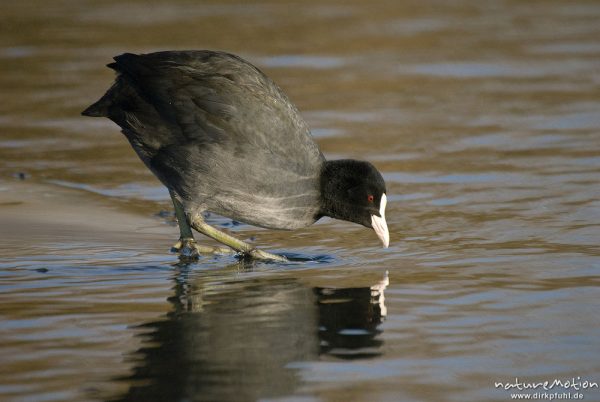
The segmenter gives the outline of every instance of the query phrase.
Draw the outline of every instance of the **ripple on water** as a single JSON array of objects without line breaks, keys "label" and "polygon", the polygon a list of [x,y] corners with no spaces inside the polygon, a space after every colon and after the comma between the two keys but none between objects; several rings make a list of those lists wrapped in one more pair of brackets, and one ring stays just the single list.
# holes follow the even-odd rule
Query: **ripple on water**
[{"label": "ripple on water", "polygon": [[[279,2],[236,4],[57,2],[0,2],[5,43],[28,45],[0,47],[0,78],[3,94],[0,121],[0,357],[0,400],[236,400],[451,401],[508,400],[509,393],[494,388],[494,381],[592,378],[600,370],[597,355],[600,349],[599,266],[600,188],[598,73],[598,4],[576,0],[569,2],[437,2],[435,7],[399,2],[336,4],[319,1],[301,8]],[[155,215],[170,208],[167,191],[148,172],[110,120],[82,118],[78,113],[100,95],[114,78],[104,66],[119,52],[202,47],[226,49],[243,55],[273,76],[299,107],[327,157],[369,159],[382,170],[388,186],[388,219],[392,244],[384,251],[370,229],[327,219],[310,228],[291,232],[269,232],[210,215],[209,221],[254,243],[292,258],[289,264],[248,263],[227,255],[183,262],[167,250],[178,234],[170,213]],[[598,393],[588,392],[584,399],[596,401]]]}]

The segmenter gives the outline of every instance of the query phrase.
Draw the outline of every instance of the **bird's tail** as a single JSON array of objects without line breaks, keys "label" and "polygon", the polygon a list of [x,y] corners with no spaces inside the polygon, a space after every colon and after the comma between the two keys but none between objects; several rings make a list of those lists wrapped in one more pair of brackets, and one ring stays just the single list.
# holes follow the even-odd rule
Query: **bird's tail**
[{"label": "bird's tail", "polygon": [[108,105],[105,105],[105,102],[101,101],[105,98],[101,98],[99,101],[91,105],[81,113],[83,116],[98,117],[106,117],[108,113]]},{"label": "bird's tail", "polygon": [[116,87],[116,82],[109,89],[98,101],[94,103],[84,110],[81,114],[85,116],[96,117],[109,117],[109,109],[114,103],[117,94]]}]

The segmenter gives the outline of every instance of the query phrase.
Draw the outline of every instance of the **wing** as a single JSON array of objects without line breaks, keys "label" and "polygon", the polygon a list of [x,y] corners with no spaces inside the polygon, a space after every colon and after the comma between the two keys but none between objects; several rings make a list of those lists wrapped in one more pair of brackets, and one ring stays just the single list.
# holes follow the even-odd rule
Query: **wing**
[{"label": "wing", "polygon": [[[144,55],[124,54],[115,58],[115,63],[111,66],[121,73],[147,103],[152,106],[173,131],[182,133],[183,141],[194,141],[202,143],[217,143],[239,155],[245,151],[288,155],[290,160],[298,160],[302,166],[305,159],[320,160],[322,156],[310,133],[306,123],[281,89],[257,68],[238,57],[227,53],[206,51],[184,51],[180,52],[161,52]],[[181,142],[182,138],[173,138],[174,142]]]}]

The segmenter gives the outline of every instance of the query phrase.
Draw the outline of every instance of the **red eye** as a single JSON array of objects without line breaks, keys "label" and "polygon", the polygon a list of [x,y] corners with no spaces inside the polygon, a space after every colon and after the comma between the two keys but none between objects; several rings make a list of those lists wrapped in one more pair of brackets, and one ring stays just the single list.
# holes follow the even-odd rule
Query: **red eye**
[{"label": "red eye", "polygon": [[373,202],[374,198],[373,195],[368,195],[368,200],[369,202]]}]

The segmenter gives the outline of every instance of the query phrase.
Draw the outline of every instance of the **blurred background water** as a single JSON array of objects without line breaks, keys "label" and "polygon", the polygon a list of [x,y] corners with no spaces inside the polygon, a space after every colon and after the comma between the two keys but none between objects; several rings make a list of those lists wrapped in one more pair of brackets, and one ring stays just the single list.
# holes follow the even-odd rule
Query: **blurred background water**
[{"label": "blurred background water", "polygon": [[[511,392],[495,388],[493,383],[580,378],[600,382],[600,3],[593,1],[261,1],[51,1],[0,2],[0,399],[9,401],[128,400],[427,401],[508,400]],[[241,263],[232,257],[207,258],[185,265],[167,251],[178,235],[166,191],[139,161],[115,125],[105,119],[82,118],[78,113],[103,93],[114,77],[105,66],[116,54],[170,49],[222,49],[241,55],[270,75],[298,106],[327,157],[369,159],[385,174],[389,198],[390,249],[382,250],[371,230],[330,219],[296,232],[267,231],[213,216],[211,222],[269,249],[312,258],[310,262],[287,264]],[[599,389],[584,390],[585,400],[600,400]]]}]

